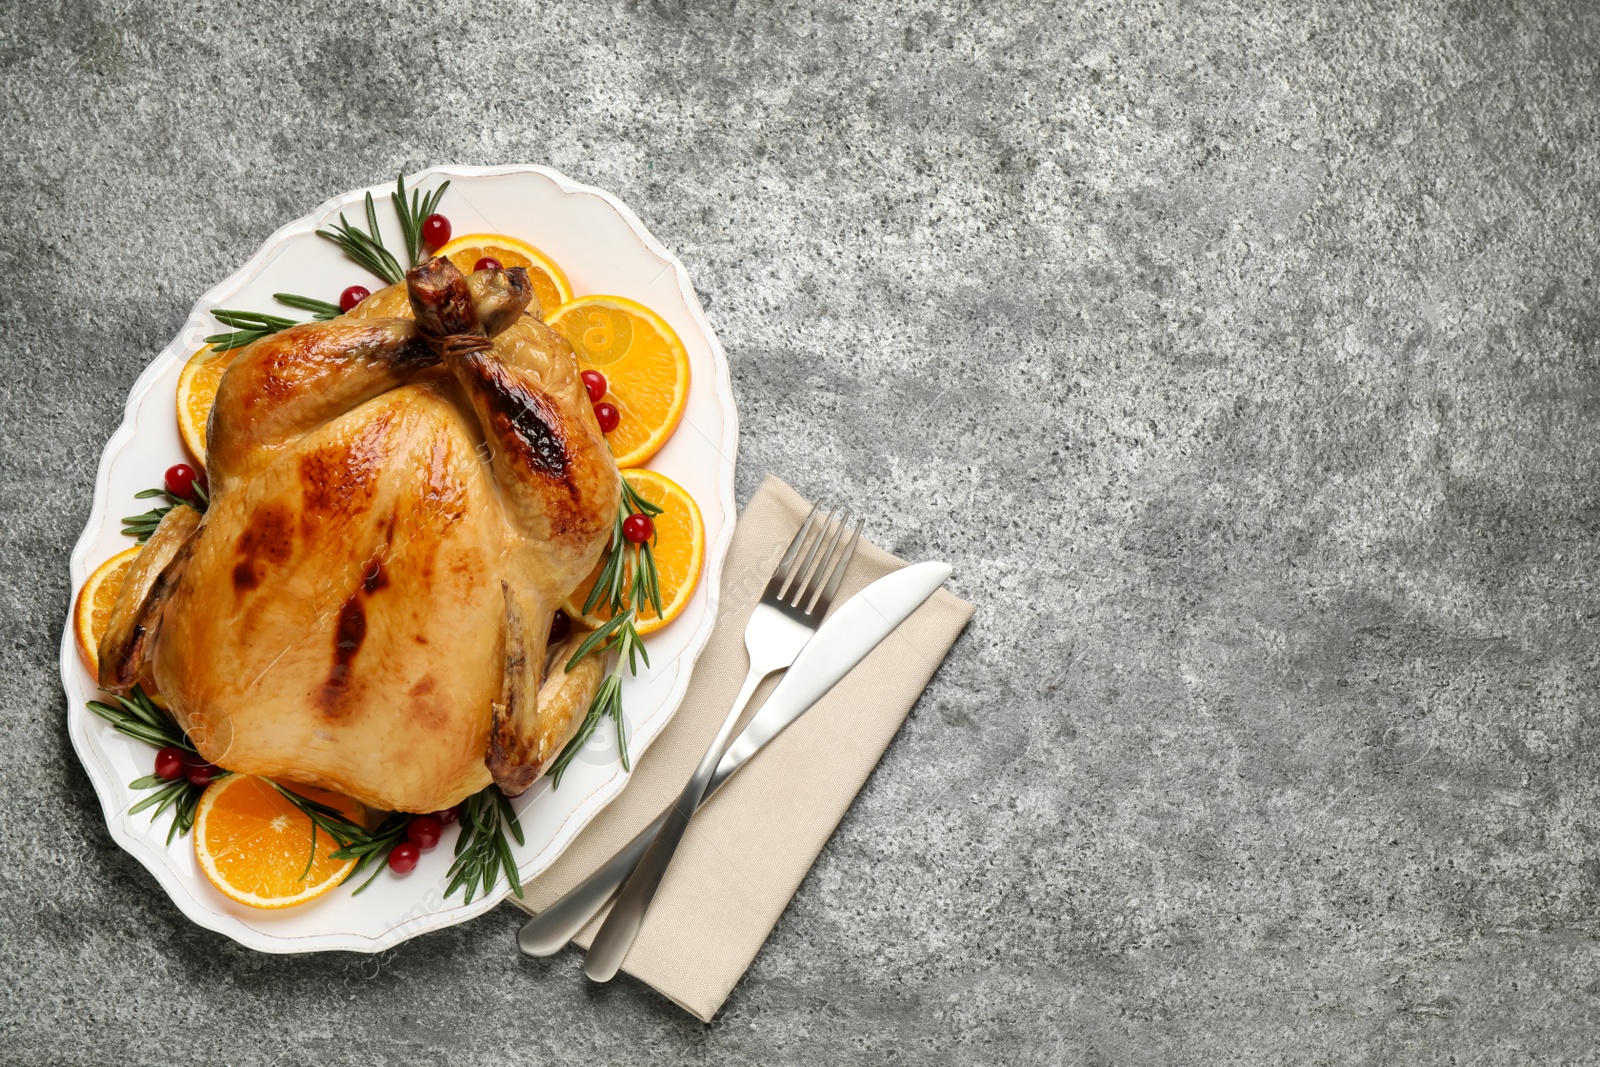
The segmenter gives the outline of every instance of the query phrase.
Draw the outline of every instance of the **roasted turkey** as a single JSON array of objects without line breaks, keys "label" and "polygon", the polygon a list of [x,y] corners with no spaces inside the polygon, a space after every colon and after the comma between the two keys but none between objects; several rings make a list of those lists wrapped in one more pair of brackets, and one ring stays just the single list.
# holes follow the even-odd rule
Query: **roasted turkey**
[{"label": "roasted turkey", "polygon": [[588,402],[570,344],[541,321],[524,271],[491,269],[465,277],[445,259],[433,259],[340,318],[293,327],[243,349],[222,379],[208,427],[209,509],[170,511],[129,570],[100,650],[101,686],[115,692],[153,683],[204,758],[226,769],[326,787],[383,810],[423,812],[449,807],[493,782],[513,796],[532,784],[579,726],[602,671],[596,656],[565,670],[579,636],[548,648],[553,614],[605,550],[619,505],[619,474]]}]

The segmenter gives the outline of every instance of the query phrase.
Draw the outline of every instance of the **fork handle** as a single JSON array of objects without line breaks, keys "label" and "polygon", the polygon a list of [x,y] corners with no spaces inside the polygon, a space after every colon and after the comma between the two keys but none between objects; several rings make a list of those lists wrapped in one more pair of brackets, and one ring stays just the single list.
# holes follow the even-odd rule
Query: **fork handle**
[{"label": "fork handle", "polygon": [[615,976],[635,939],[644,917],[714,773],[738,719],[760,682],[771,671],[753,665],[729,714],[690,779],[666,813],[660,829],[624,886],[585,957],[584,972],[593,981],[607,982]]}]

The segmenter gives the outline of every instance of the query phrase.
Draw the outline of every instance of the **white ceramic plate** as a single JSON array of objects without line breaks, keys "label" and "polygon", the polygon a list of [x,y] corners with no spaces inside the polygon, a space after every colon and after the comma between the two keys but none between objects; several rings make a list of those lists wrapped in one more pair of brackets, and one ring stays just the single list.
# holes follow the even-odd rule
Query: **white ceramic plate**
[{"label": "white ceramic plate", "polygon": [[[605,293],[630,297],[654,309],[675,328],[689,352],[693,376],[686,412],[678,432],[648,464],[688,488],[701,508],[707,529],[707,552],[698,588],[681,618],[646,640],[653,666],[623,683],[632,757],[638,758],[658,735],[681,703],[694,662],[709,638],[717,607],[720,571],[736,517],[733,489],[737,426],[727,361],[697,300],[685,269],[617,198],[543,167],[438,167],[409,177],[407,186],[429,190],[448,177],[451,183],[438,209],[450,219],[454,233],[503,232],[529,241],[563,265],[578,295]],[[71,739],[99,795],[111,836],[150,870],[180,909],[192,920],[257,950],[280,953],[325,950],[381,951],[416,935],[465,921],[496,906],[510,891],[503,881],[493,894],[464,905],[460,893],[443,898],[455,829],[405,878],[385,872],[358,898],[344,886],[311,905],[279,912],[253,910],[226,899],[199,873],[188,836],[166,845],[167,819],[152,825],[148,813],[126,814],[141,796],[126,784],[152,770],[153,749],[117,733],[84,707],[99,691],[76,651],[69,620],[60,651]],[[134,493],[159,484],[167,466],[188,459],[176,429],[175,388],[183,362],[219,327],[209,311],[218,307],[268,311],[294,318],[309,317],[274,303],[271,293],[285,291],[333,300],[349,284],[379,284],[314,231],[344,212],[356,222],[367,189],[342,195],[275,233],[245,266],[198,301],[181,333],[140,376],[129,397],[124,418],[102,454],[90,519],[70,559],[75,592],[96,565],[133,542],[120,533],[120,517],[147,510]],[[621,792],[628,779],[617,759],[613,731],[602,729],[553,790],[547,777],[515,802],[527,840],[515,853],[524,883],[545,870],[593,817]],[[388,198],[392,184],[372,187],[389,248],[403,247]]]}]

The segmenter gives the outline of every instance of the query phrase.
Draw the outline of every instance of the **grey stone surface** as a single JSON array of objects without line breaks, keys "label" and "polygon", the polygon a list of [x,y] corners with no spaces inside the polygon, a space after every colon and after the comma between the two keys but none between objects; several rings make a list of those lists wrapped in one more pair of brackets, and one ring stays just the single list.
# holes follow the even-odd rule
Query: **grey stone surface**
[{"label": "grey stone surface", "polygon": [[[1595,1062],[1600,987],[1597,703],[1597,231],[1600,9],[1586,2],[1496,3],[756,4],[188,4],[133,1],[0,10],[3,338],[0,792],[0,1060],[10,1063],[1456,1063]],[[273,229],[337,192],[431,163],[543,162],[620,194],[687,264],[731,358],[742,423],[740,499],[768,472],[871,513],[878,538],[907,557],[948,559],[979,613],[721,1016],[708,1028],[633,981],[588,988],[572,952],[541,963],[516,954],[511,908],[372,958],[260,956],[191,926],[108,836],[65,732],[55,653],[69,597],[66,557],[86,515],[97,459],[132,382],[206,288],[241,264]]]}]

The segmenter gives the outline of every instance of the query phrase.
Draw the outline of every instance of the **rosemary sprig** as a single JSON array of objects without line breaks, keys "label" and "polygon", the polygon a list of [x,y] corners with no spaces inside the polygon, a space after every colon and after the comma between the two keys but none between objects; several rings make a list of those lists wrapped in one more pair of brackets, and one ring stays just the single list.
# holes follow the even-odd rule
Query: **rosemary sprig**
[{"label": "rosemary sprig", "polygon": [[461,808],[460,831],[455,848],[455,860],[448,871],[449,883],[444,895],[449,898],[458,888],[465,888],[465,903],[469,903],[479,890],[487,895],[503,872],[516,895],[521,898],[522,890],[515,861],[506,838],[507,829],[518,845],[524,844],[523,830],[510,802],[496,785],[492,784],[465,801]]},{"label": "rosemary sprig", "polygon": [[664,510],[637,493],[625,478],[621,480],[622,495],[605,561],[582,610],[586,615],[602,602],[611,609],[612,617],[583,640],[565,665],[570,672],[590,653],[616,651],[617,670],[605,678],[594,695],[583,723],[551,766],[552,787],[558,789],[562,774],[607,715],[614,720],[623,770],[631,770],[620,691],[622,663],[626,662],[630,674],[637,675],[640,662],[649,667],[649,657],[636,625],[639,608],[648,602],[659,618],[662,611],[658,572],[650,543],[634,544],[624,536],[624,523],[631,514],[643,514],[653,519]]},{"label": "rosemary sprig", "polygon": [[274,293],[274,299],[280,303],[297,309],[311,312],[315,321],[327,321],[337,317],[343,313],[337,304],[309,297],[288,293]]},{"label": "rosemary sprig", "polygon": [[204,337],[204,341],[220,351],[243,347],[298,323],[294,320],[259,312],[224,309],[215,309],[212,314],[224,325],[234,327],[233,332],[221,332]]},{"label": "rosemary sprig", "polygon": [[[137,515],[122,517],[123,528],[121,532],[125,535],[134,537],[139,544],[144,544],[155,531],[166,514],[171,511],[175,504],[170,504],[153,508]],[[139,498],[143,498],[160,495],[167,496],[164,490],[146,490],[135,495]]]},{"label": "rosemary sprig", "polygon": [[[192,829],[196,808],[205,788],[194,786],[185,778],[168,780],[153,774],[131,781],[130,787],[136,789],[159,787],[157,791],[129,808],[129,814],[136,814],[153,806],[151,820],[155,823],[169,808],[174,812],[166,840],[169,845],[176,837],[186,835]],[[224,772],[213,776],[213,780],[225,776]]]},{"label": "rosemary sprig", "polygon": [[373,197],[369,192],[364,199],[368,229],[364,231],[350,224],[341,211],[339,223],[325,230],[316,230],[317,234],[336,243],[347,256],[377,276],[392,284],[404,281],[404,271],[398,261],[384,246],[378,224]]},{"label": "rosemary sprig", "polygon": [[407,827],[414,816],[406,813],[389,812],[376,829],[370,830],[336,809],[304,796],[271,779],[267,779],[279,793],[311,820],[313,826],[306,867],[301,879],[308,875],[315,861],[317,832],[325,833],[340,846],[330,853],[330,858],[338,860],[353,859],[357,861],[350,874],[352,879],[369,865],[376,863],[376,869],[351,895],[357,895],[371,885],[381,870],[389,854],[405,837]]},{"label": "rosemary sprig", "polygon": [[[89,710],[112,725],[118,732],[158,748],[173,746],[198,756],[194,747],[173,718],[155,704],[138,685],[126,696],[113,695],[114,702],[88,701]],[[130,788],[157,790],[128,809],[130,816],[153,807],[152,822],[171,809],[174,816],[166,839],[169,844],[177,836],[187,834],[192,827],[195,811],[205,787],[192,785],[186,778],[170,780],[151,774],[130,782]],[[219,769],[212,774],[213,781],[226,776],[229,772]]]},{"label": "rosemary sprig", "polygon": [[204,514],[209,505],[209,497],[206,488],[197,481],[193,487],[194,496],[187,498],[179,497],[162,488],[146,489],[135,494],[135,499],[164,498],[170,502],[164,506],[159,506],[137,515],[122,517],[122,534],[135,537],[139,544],[144,544],[155,531],[166,514],[179,504],[185,504]]},{"label": "rosemary sprig", "polygon": [[135,686],[127,696],[112,695],[113,703],[95,700],[87,702],[88,709],[109,723],[119,732],[156,747],[176,746],[192,753],[197,751],[172,717],[154,703],[140,686]]},{"label": "rosemary sprig", "polygon": [[[373,198],[369,192],[365,199],[366,230],[350,224],[342,212],[336,225],[315,232],[339,246],[349,258],[390,284],[403,282],[406,269],[384,245]],[[446,181],[427,194],[413,189],[408,198],[403,172],[398,176],[396,190],[390,197],[400,223],[407,254],[407,266],[414,266],[423,259],[422,227],[424,220],[435,211],[450,182]],[[295,320],[264,313],[229,309],[217,309],[212,313],[224,326],[231,326],[234,330],[206,336],[205,341],[220,351],[243,347],[299,323]],[[273,298],[286,306],[313,313],[313,321],[326,321],[343,314],[337,304],[289,293],[276,293]]]},{"label": "rosemary sprig", "polygon": [[396,190],[389,195],[401,228],[406,254],[405,266],[385,247],[378,223],[374,200],[370,193],[365,196],[366,230],[351,224],[341,212],[338,224],[316,233],[338,245],[348,257],[375,275],[391,284],[403,282],[406,268],[419,264],[423,258],[422,224],[434,212],[450,184],[448,180],[427,194],[405,188],[403,171],[397,178]]},{"label": "rosemary sprig", "polygon": [[383,868],[391,851],[406,838],[406,831],[414,816],[407,813],[389,812],[376,830],[369,833],[364,840],[346,845],[331,854],[334,859],[355,858],[357,862],[351,873],[352,879],[370,864],[374,866],[372,874],[352,892],[352,896],[358,895],[371,885]]},{"label": "rosemary sprig", "polygon": [[621,712],[621,673],[614,673],[605,678],[591,703],[584,721],[573,738],[557,757],[550,770],[553,787],[559,787],[561,778],[569,764],[594,733],[602,719],[609,715],[615,720],[619,749],[624,770],[631,770],[627,752],[623,718]]},{"label": "rosemary sprig", "polygon": [[[246,346],[295,325],[301,325],[299,321],[271,314],[233,309],[215,309],[212,314],[224,325],[235,327],[233,331],[216,333],[205,337],[204,341],[220,352]],[[274,299],[287,306],[312,312],[314,321],[326,321],[342,314],[337,304],[289,293],[274,293]]]},{"label": "rosemary sprig", "polygon": [[631,594],[634,586],[642,587],[647,601],[654,607],[658,616],[662,613],[657,569],[649,544],[635,545],[628,541],[623,533],[625,520],[633,514],[643,514],[653,519],[664,510],[638,494],[625,480],[621,479],[622,500],[615,520],[606,559],[600,575],[585,602],[582,613],[587,614],[603,602],[618,612],[632,604]]},{"label": "rosemary sprig", "polygon": [[[464,886],[469,904],[478,891],[490,892],[502,870],[518,896],[523,895],[514,860],[504,834],[508,830],[519,845],[525,843],[521,826],[508,800],[494,784],[463,802],[461,809],[461,829],[455,849],[456,858],[447,874],[451,881],[444,895],[448,897]],[[313,822],[313,832],[306,870],[314,863],[317,831],[327,834],[341,846],[329,854],[335,860],[356,859],[350,878],[354,878],[371,864],[376,869],[351,895],[362,893],[376,878],[394,847],[405,840],[407,828],[414,816],[404,813],[389,813],[376,829],[370,830],[334,809],[302,795],[274,781],[274,787]]]},{"label": "rosemary sprig", "polygon": [[[455,849],[455,859],[447,874],[450,880],[445,897],[462,888],[469,903],[478,892],[489,893],[503,871],[519,898],[523,893],[506,835],[508,831],[519,846],[524,843],[523,831],[508,799],[493,784],[464,801],[461,807],[460,830]],[[333,808],[304,796],[276,782],[271,782],[281,795],[312,820],[313,830],[307,873],[315,859],[316,833],[325,833],[340,846],[329,855],[335,860],[356,859],[351,879],[371,864],[376,869],[351,895],[357,895],[373,883],[394,847],[405,839],[407,828],[414,816],[404,813],[389,813],[376,829],[369,830]]]},{"label": "rosemary sprig", "polygon": [[620,690],[622,665],[625,660],[631,673],[637,675],[639,659],[648,667],[648,657],[635,625],[635,612],[630,606],[590,634],[567,662],[566,669],[570,671],[586,656],[594,652],[606,654],[614,648],[618,653],[616,670],[604,678],[591,701],[583,723],[557,756],[551,767],[552,788],[558,788],[565,770],[594,733],[601,719],[609,716],[614,719],[620,759],[624,770],[631,770]]},{"label": "rosemary sprig", "polygon": [[422,260],[423,246],[421,232],[424,220],[435,211],[450,182],[446,181],[427,195],[413,189],[408,203],[403,172],[397,177],[397,190],[390,196],[400,222],[406,249],[409,265],[415,266]]},{"label": "rosemary sprig", "polygon": [[[627,609],[621,614],[615,616],[587,636],[567,662],[565,670],[572,671],[582,659],[591,653],[608,647],[613,640],[620,641],[625,639],[622,635],[624,629],[633,629],[632,609]],[[648,658],[644,662],[648,667]]]}]

